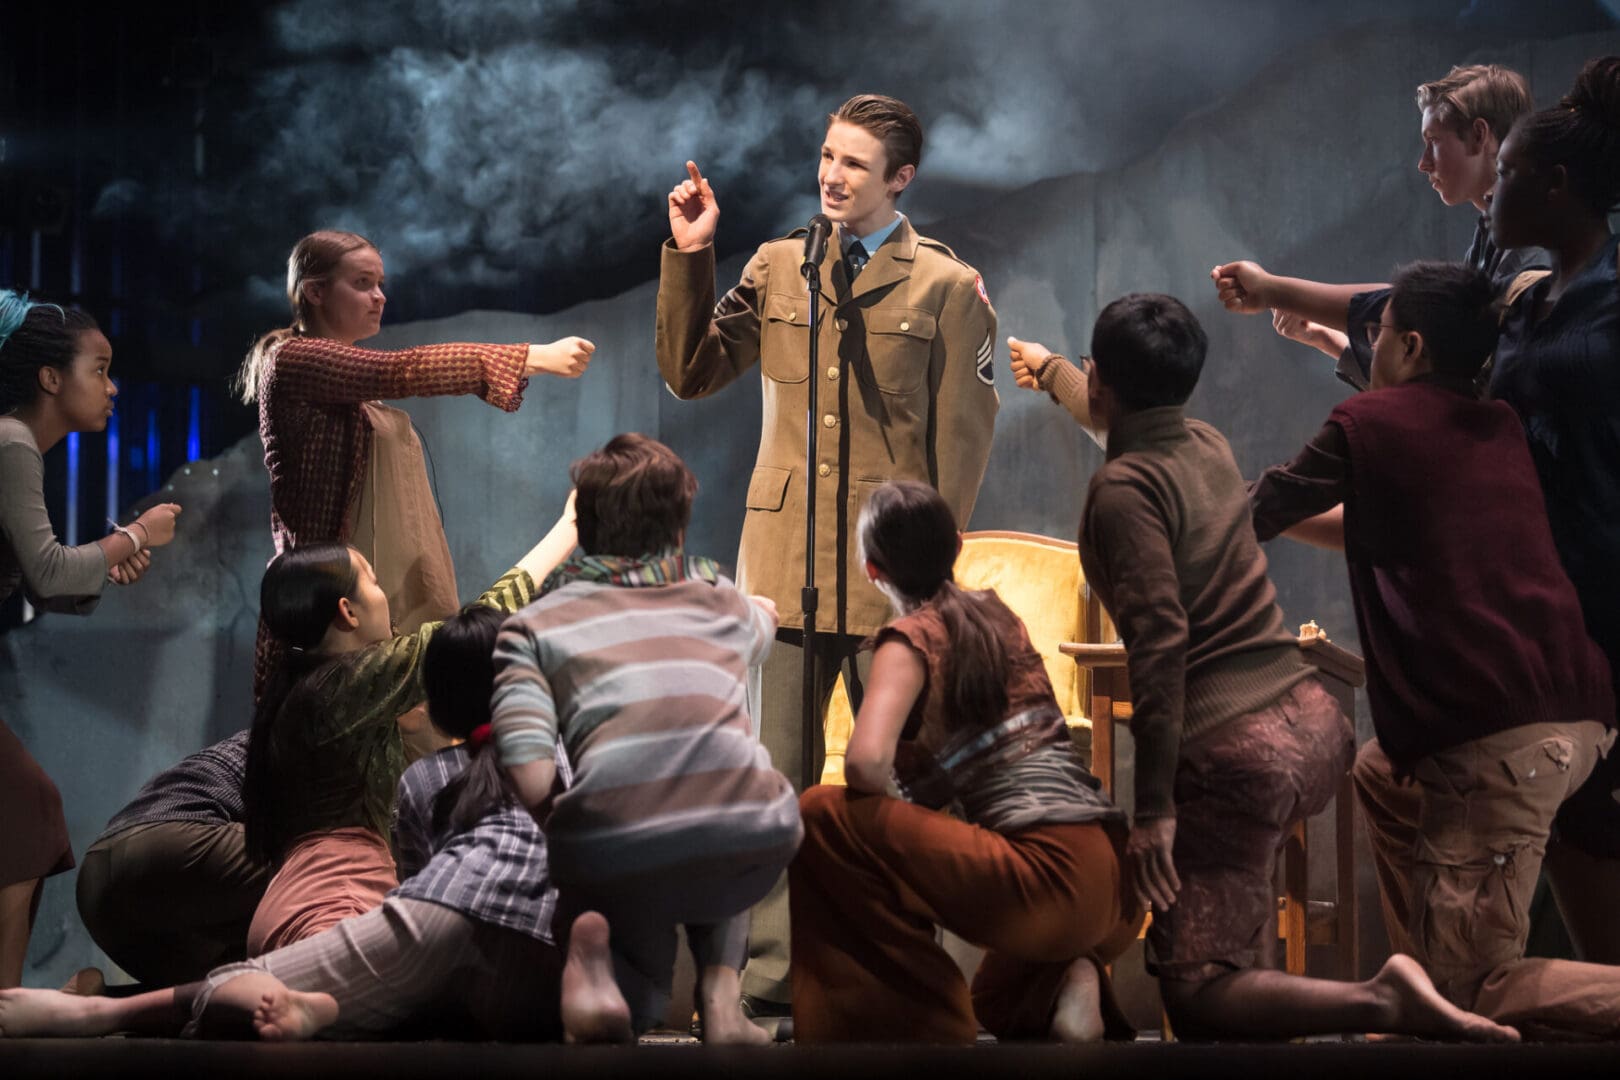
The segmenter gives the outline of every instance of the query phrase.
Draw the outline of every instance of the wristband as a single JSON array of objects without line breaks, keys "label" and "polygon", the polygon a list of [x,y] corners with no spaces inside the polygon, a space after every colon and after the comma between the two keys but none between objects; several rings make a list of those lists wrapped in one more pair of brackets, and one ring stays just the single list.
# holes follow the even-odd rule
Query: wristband
[{"label": "wristband", "polygon": [[[112,530],[120,534],[130,541],[135,548],[131,555],[139,553],[143,547],[142,541],[127,527],[120,525],[109,519],[108,523]],[[142,526],[144,533],[146,527]]]}]

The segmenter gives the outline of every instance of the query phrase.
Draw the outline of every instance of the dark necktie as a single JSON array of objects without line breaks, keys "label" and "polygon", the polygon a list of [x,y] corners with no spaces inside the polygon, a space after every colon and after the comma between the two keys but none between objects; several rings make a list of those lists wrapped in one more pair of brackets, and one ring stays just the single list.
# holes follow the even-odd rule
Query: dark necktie
[{"label": "dark necktie", "polygon": [[858,238],[850,244],[846,251],[845,256],[849,271],[850,281],[854,280],[869,260],[870,256]]}]

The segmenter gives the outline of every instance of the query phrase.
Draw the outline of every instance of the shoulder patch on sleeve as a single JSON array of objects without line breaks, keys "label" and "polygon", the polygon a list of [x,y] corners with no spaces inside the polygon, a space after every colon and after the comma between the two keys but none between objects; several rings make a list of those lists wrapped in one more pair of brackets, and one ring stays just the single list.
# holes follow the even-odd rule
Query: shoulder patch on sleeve
[{"label": "shoulder patch on sleeve", "polygon": [[976,274],[974,284],[977,295],[987,306],[991,303],[981,275]]},{"label": "shoulder patch on sleeve", "polygon": [[[987,386],[993,386],[994,364],[994,348],[992,335],[988,333],[976,355],[976,371],[978,379]],[[981,285],[980,290],[981,297],[983,293]]]}]

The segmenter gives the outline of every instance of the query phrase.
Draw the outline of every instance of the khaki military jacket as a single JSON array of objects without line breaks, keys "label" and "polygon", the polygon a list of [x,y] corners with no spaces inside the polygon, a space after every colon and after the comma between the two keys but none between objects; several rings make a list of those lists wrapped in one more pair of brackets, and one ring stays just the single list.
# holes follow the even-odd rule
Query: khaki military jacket
[{"label": "khaki military jacket", "polygon": [[738,586],[774,599],[786,627],[801,627],[805,556],[805,421],[809,376],[818,380],[816,480],[816,582],[820,594],[817,631],[869,635],[891,618],[889,603],[867,580],[857,553],[856,520],[868,496],[886,480],[909,479],[930,483],[940,491],[965,529],[990,453],[998,397],[992,383],[996,317],[977,273],[942,244],[920,236],[904,219],[850,285],[835,237],[822,264],[817,372],[807,372],[808,290],[800,271],[804,231],[761,245],[734,288],[716,303],[713,248],[683,254],[670,241],[663,247],[655,346],[661,374],[673,393],[686,400],[717,392],[759,362],[763,389],[763,431],[749,487],[738,564]]}]

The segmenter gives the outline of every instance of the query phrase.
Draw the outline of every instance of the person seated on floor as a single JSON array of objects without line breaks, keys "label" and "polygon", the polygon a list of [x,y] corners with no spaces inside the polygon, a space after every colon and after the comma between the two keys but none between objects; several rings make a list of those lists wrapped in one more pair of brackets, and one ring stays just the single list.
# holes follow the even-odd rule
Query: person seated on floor
[{"label": "person seated on floor", "polygon": [[[550,931],[557,896],[548,874],[544,837],[530,814],[504,793],[487,740],[495,641],[505,615],[493,607],[473,606],[446,621],[426,647],[421,676],[432,724],[444,738],[470,740],[412,764],[400,781],[395,840],[406,879],[377,908],[286,947],[214,970],[202,981],[122,999],[85,999],[49,990],[0,995],[0,1034],[11,1036],[92,1036],[121,1031],[237,1035],[250,1027],[263,1040],[374,1037],[429,1022],[435,1034],[464,1034],[483,1039],[542,1041],[560,1038],[559,989],[564,964]],[[576,935],[574,966],[607,966],[606,952],[592,956],[590,934]],[[487,803],[488,810],[470,818],[456,810],[466,795]],[[559,754],[558,782],[566,784],[570,772]]]},{"label": "person seated on floor", "polygon": [[1306,663],[1284,623],[1252,523],[1246,491],[1227,442],[1215,428],[1183,412],[1204,365],[1208,339],[1190,310],[1170,295],[1135,293],[1110,302],[1095,322],[1086,382],[1089,422],[1108,448],[1106,463],[1093,475],[1082,514],[1080,553],[1086,580],[1109,610],[1127,648],[1136,750],[1135,812],[1127,848],[1128,876],[1143,904],[1153,906],[1148,958],[1176,1033],[1182,1038],[1275,1038],[1335,1032],[1384,1032],[1487,1041],[1518,1039],[1517,1032],[1461,1010],[1441,996],[1411,957],[1394,955],[1371,980],[1353,983],[1291,975],[1266,967],[1276,939],[1274,872],[1277,854],[1293,827],[1324,807],[1353,759],[1351,724]]},{"label": "person seated on floor", "polygon": [[[399,880],[387,840],[396,788],[407,761],[398,719],[423,701],[420,665],[426,647],[441,624],[433,621],[396,636],[391,624],[389,603],[364,555],[344,544],[320,543],[289,548],[269,563],[261,587],[261,616],[278,643],[277,660],[256,709],[249,745],[245,789],[245,838],[249,856],[272,863],[276,870],[250,924],[246,948],[249,958],[287,945],[377,906]],[[571,503],[546,536],[475,602],[510,613],[535,597],[535,585],[575,547],[576,537]]]},{"label": "person seated on floor", "polygon": [[[798,847],[801,831],[796,794],[759,742],[745,702],[748,670],[765,660],[776,630],[776,611],[769,599],[746,597],[720,574],[717,564],[681,550],[697,482],[678,455],[652,438],[625,433],[573,465],[582,556],[564,563],[545,584],[542,597],[509,620],[498,642],[492,724],[502,766],[523,802],[542,822],[561,899],[559,927],[570,926],[571,950],[588,937],[594,949],[611,934],[611,962],[564,977],[564,1028],[575,1041],[624,1041],[663,1018],[671,994],[677,924],[683,924],[699,976],[698,1005],[706,1042],[770,1041],[739,1009],[739,969],[746,956],[749,908],[769,891]],[[565,745],[576,772],[572,787],[553,795],[557,745]]]},{"label": "person seated on floor", "polygon": [[[1474,380],[1497,344],[1499,315],[1490,277],[1459,264],[1416,263],[1399,271],[1381,322],[1373,324],[1372,390],[1344,401],[1292,463],[1267,469],[1251,493],[1255,528],[1262,542],[1295,527],[1346,554],[1376,738],[1362,746],[1353,771],[1374,854],[1391,943],[1420,962],[1448,1001],[1540,1037],[1620,1038],[1620,967],[1525,957],[1530,904],[1555,816],[1615,741],[1609,664],[1586,630],[1577,593],[1560,562],[1524,429],[1509,404],[1478,399]],[[1489,523],[1490,543],[1480,543],[1480,523]]]},{"label": "person seated on floor", "polygon": [[[951,579],[961,540],[953,514],[939,493],[926,483],[889,482],[871,495],[856,527],[866,573],[900,614],[868,642],[875,654],[843,765],[848,786],[815,785],[800,798],[806,837],[789,870],[794,967],[794,1034],[798,1042],[907,1041],[973,1044],[981,1023],[996,1036],[1086,1041],[1134,1034],[1113,1000],[1106,968],[1137,938],[1144,914],[1122,872],[1126,822],[1078,758],[1041,658],[1020,619],[991,591],[967,592]],[[935,935],[940,925],[988,950],[970,987]],[[898,775],[905,802],[888,796],[891,774]],[[941,811],[959,802],[961,818]]]},{"label": "person seated on floor", "polygon": [[270,866],[247,856],[243,833],[243,792],[249,731],[244,730],[190,755],[146,782],[128,805],[114,815],[83,857],[76,881],[78,911],[93,940],[117,966],[144,984],[162,986],[199,979],[214,967],[245,958],[248,927],[271,877]]}]

